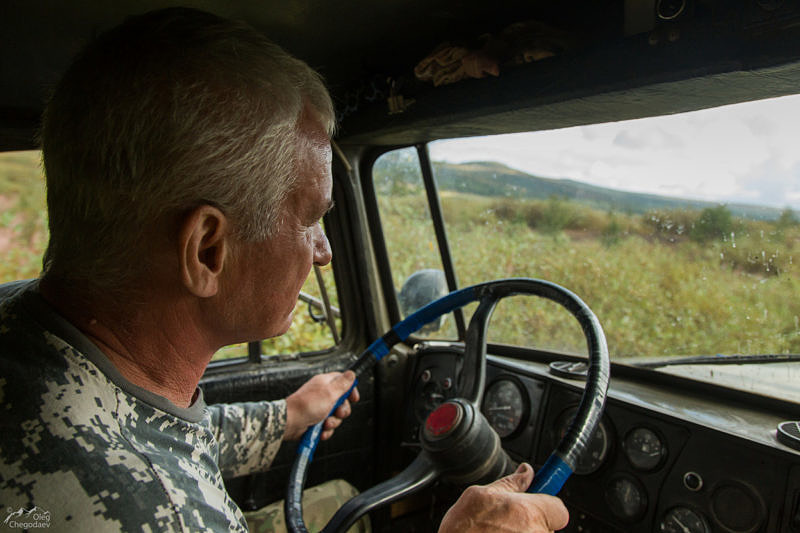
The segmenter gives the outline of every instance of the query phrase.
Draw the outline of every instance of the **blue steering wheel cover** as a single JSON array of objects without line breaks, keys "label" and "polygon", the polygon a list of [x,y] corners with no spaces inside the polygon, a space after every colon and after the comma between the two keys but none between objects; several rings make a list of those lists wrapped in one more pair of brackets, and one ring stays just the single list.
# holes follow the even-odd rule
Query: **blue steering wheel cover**
[{"label": "blue steering wheel cover", "polygon": [[422,307],[394,326],[392,330],[397,336],[399,341],[405,340],[409,336],[440,316],[450,312],[478,298],[478,292],[475,285],[451,293]]},{"label": "blue steering wheel cover", "polygon": [[549,494],[554,496],[557,495],[573,471],[562,458],[553,452],[548,458],[542,468],[536,473],[533,481],[527,491],[529,493]]},{"label": "blue steering wheel cover", "polygon": [[[421,308],[393,327],[389,334],[379,338],[370,345],[365,352],[369,354],[374,358],[374,362],[380,361],[389,351],[394,344],[405,340],[414,332],[443,314],[450,312],[476,299],[477,292],[475,287],[468,287],[449,294]],[[309,427],[303,435],[297,447],[297,454],[305,459],[310,463],[320,439],[324,421]],[[332,415],[344,402],[348,398],[358,382],[357,378],[350,389],[338,399],[328,416]],[[386,342],[389,336],[394,337],[392,342]]]},{"label": "blue steering wheel cover", "polygon": [[[304,433],[298,444],[297,454],[306,458],[309,463],[312,461],[315,450],[319,442],[323,427],[324,420],[308,428]],[[333,407],[328,416],[331,416],[344,402],[347,399],[358,384],[358,379],[356,378],[348,391],[339,398]]]}]

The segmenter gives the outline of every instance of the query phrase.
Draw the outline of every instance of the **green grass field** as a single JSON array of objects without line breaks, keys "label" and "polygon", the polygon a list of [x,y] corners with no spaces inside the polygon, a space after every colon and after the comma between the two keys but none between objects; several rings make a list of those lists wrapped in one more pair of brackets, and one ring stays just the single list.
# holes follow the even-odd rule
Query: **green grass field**
[{"label": "green grass field", "polygon": [[[800,284],[795,258],[800,256],[800,228],[788,213],[777,222],[751,221],[727,216],[724,207],[701,211],[679,210],[633,215],[605,212],[554,197],[547,201],[502,199],[445,192],[441,201],[460,286],[503,277],[533,277],[555,282],[575,292],[593,309],[604,326],[612,356],[621,357],[730,353],[783,353],[800,351],[800,301],[796,297]],[[490,340],[583,353],[586,346],[577,323],[554,303],[518,297],[500,304],[492,320]],[[417,208],[422,198],[416,194],[383,196],[381,200],[396,285],[416,270],[438,264],[438,253],[426,212]]]}]

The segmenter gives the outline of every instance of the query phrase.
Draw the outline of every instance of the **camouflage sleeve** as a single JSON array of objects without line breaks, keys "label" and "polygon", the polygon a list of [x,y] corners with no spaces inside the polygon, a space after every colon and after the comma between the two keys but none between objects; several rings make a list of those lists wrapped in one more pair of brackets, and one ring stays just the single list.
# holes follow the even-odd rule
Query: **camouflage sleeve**
[{"label": "camouflage sleeve", "polygon": [[211,428],[219,445],[219,466],[223,477],[235,477],[268,469],[280,446],[286,426],[286,404],[284,400],[269,402],[254,402],[211,405],[207,407],[210,417]]}]

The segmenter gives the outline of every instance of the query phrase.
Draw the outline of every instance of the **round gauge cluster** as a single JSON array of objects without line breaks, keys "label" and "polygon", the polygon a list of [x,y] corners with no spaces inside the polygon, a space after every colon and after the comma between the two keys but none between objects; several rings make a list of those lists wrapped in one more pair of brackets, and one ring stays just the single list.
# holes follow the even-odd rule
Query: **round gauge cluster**
[{"label": "round gauge cluster", "polygon": [[714,519],[728,531],[739,533],[747,533],[759,530],[766,513],[766,508],[763,500],[752,488],[744,484],[730,481],[726,481],[717,485],[712,494],[711,513]]},{"label": "round gauge cluster", "polygon": [[679,506],[671,509],[665,514],[659,525],[659,531],[665,533],[710,533],[710,529],[708,524],[704,517],[699,513],[687,507]]},{"label": "round gauge cluster", "polygon": [[612,478],[606,488],[606,499],[612,512],[617,516],[627,521],[634,521],[640,518],[645,512],[647,508],[647,495],[645,490],[639,482],[633,477],[628,475],[622,474]]},{"label": "round gauge cluster", "polygon": [[[590,474],[597,471],[603,464],[608,456],[611,443],[610,433],[602,419],[598,424],[592,439],[584,453],[579,459],[574,471],[575,474],[584,475]],[[570,408],[563,412],[559,417],[556,423],[556,434],[559,441],[565,435],[574,418],[577,408]]]},{"label": "round gauge cluster", "polygon": [[641,426],[630,431],[626,436],[623,442],[623,449],[625,454],[632,466],[639,470],[646,471],[650,471],[655,469],[661,465],[667,454],[667,448],[660,436],[655,431]]},{"label": "round gauge cluster", "polygon": [[523,392],[522,385],[514,379],[502,378],[493,382],[485,391],[482,412],[489,423],[501,438],[507,438],[517,433],[527,418],[528,411],[527,398]]}]

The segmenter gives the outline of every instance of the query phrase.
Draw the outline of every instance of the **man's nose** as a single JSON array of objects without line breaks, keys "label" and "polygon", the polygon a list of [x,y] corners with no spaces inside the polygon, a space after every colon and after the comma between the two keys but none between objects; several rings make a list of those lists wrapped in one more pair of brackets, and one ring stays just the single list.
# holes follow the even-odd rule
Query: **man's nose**
[{"label": "man's nose", "polygon": [[321,227],[318,231],[318,235],[316,241],[314,253],[314,264],[320,266],[324,266],[331,262],[332,253],[328,239]]}]

